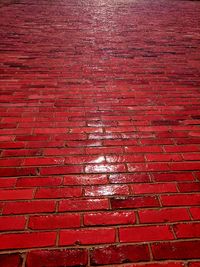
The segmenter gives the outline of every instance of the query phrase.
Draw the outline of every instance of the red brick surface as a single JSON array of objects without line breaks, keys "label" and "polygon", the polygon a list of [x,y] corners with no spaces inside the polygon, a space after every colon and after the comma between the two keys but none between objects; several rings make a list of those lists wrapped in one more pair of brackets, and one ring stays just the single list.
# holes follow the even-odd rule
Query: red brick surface
[{"label": "red brick surface", "polygon": [[2,0],[0,4],[0,197],[0,267],[73,267],[77,266],[166,267],[200,267],[200,68],[199,54],[200,50],[200,1],[137,0],[95,1],[88,0],[28,1]]}]

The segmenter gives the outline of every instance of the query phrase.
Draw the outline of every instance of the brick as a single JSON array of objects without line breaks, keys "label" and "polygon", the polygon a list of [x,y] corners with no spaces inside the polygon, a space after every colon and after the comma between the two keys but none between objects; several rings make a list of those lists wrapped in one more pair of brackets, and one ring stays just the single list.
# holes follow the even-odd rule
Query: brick
[{"label": "brick", "polygon": [[178,183],[178,188],[180,192],[199,192],[200,190],[200,183],[198,182],[189,183],[191,182],[186,182],[184,183]]},{"label": "brick", "polygon": [[138,194],[149,194],[153,193],[154,194],[158,193],[173,192],[177,192],[176,184],[174,183],[163,183],[151,184],[145,183],[145,187],[144,184],[137,184],[131,185],[131,190],[132,188],[133,193]]},{"label": "brick", "polygon": [[170,141],[170,139],[162,138],[158,139],[158,138],[156,139],[144,139],[140,140],[141,144],[146,145],[168,145],[173,144],[172,138]]},{"label": "brick", "polygon": [[35,195],[35,198],[61,198],[76,197],[80,197],[82,194],[82,189],[79,187],[64,187],[60,188],[56,187],[58,188],[44,188],[38,189]]},{"label": "brick", "polygon": [[119,229],[119,236],[120,242],[140,242],[145,241],[143,242],[150,241],[170,240],[173,240],[174,238],[173,234],[170,229],[169,226],[162,226],[158,225],[160,226],[149,226],[141,227],[143,226],[137,227],[131,227],[123,228],[123,227]]},{"label": "brick", "polygon": [[132,209],[134,208],[151,207],[159,207],[160,205],[158,200],[157,197],[153,196],[145,196],[143,197],[131,197],[111,198],[110,200],[112,209],[124,209],[128,208]]},{"label": "brick", "polygon": [[163,152],[162,148],[159,146],[127,146],[129,147],[125,147],[125,152],[128,153],[142,153],[146,152],[155,153]]},{"label": "brick", "polygon": [[97,266],[95,265],[115,264],[119,264],[131,262],[147,261],[151,259],[150,258],[148,247],[146,244],[142,244],[138,245],[137,244],[133,245],[108,246],[97,248],[91,249],[91,264]]},{"label": "brick", "polygon": [[26,158],[23,163],[24,166],[32,166],[37,165],[35,166],[50,165],[60,165],[64,164],[64,158],[59,157],[57,157],[52,158]]},{"label": "brick", "polygon": [[20,149],[25,147],[26,145],[26,143],[24,142],[16,142],[10,141],[12,142],[1,142],[0,147],[0,149]]},{"label": "brick", "polygon": [[6,216],[4,217],[5,216],[1,217],[0,218],[0,231],[13,230],[23,230],[25,228],[26,218],[23,216],[18,216],[12,217],[14,216],[10,217]]},{"label": "brick", "polygon": [[15,176],[13,177],[20,176],[25,176],[32,175],[36,175],[36,169],[34,168],[1,168],[0,171],[0,176],[2,177],[7,176],[5,177],[11,176],[9,177]]},{"label": "brick", "polygon": [[46,167],[40,168],[40,174],[43,175],[58,175],[74,173],[82,173],[83,171],[83,166],[77,166],[79,165],[75,166],[75,165],[73,166],[69,166],[53,167]]},{"label": "brick", "polygon": [[200,154],[198,153],[199,154],[191,153],[185,153],[183,154],[182,155],[183,159],[189,161],[196,161],[194,160],[200,161]]},{"label": "brick", "polygon": [[161,201],[164,207],[165,206],[195,206],[200,205],[200,195],[190,194],[184,195],[186,194],[178,195],[171,195],[161,196]]},{"label": "brick", "polygon": [[29,228],[35,230],[53,229],[72,228],[80,227],[80,215],[78,214],[65,214],[63,215],[52,215],[38,216],[34,216],[30,217],[29,222]]},{"label": "brick", "polygon": [[183,263],[179,262],[173,262],[169,261],[171,262],[154,263],[138,264],[125,265],[128,267],[185,267],[185,264],[182,262]]},{"label": "brick", "polygon": [[97,225],[106,225],[125,224],[134,224],[136,220],[135,213],[131,211],[123,211],[121,212],[109,212],[89,213],[84,215],[84,225],[90,226]]},{"label": "brick", "polygon": [[64,180],[60,177],[33,177],[31,178],[25,177],[23,178],[18,178],[16,183],[16,187],[36,187],[38,186],[43,187],[54,186],[58,186],[62,184],[62,180]]},{"label": "brick", "polygon": [[182,159],[181,155],[177,154],[146,154],[145,157],[147,160],[148,161],[159,161],[157,162],[163,161],[164,163],[164,161],[168,162],[173,161],[182,161]]},{"label": "brick", "polygon": [[17,200],[23,199],[21,200],[26,199],[32,199],[33,197],[33,192],[35,192],[31,189],[16,189],[10,190],[6,189],[8,190],[0,190],[0,200],[12,200],[19,199]]},{"label": "brick", "polygon": [[200,223],[189,223],[185,224],[187,223],[182,224],[180,223],[181,224],[177,224],[173,226],[173,228],[178,239],[179,238],[199,238],[200,236]]},{"label": "brick", "polygon": [[95,186],[85,187],[84,191],[85,196],[99,196],[116,195],[129,195],[129,190],[128,186],[124,185],[105,185],[103,186]]},{"label": "brick", "polygon": [[168,152],[188,152],[192,151],[190,152],[195,152],[199,151],[199,146],[197,145],[184,145],[172,146],[168,145],[170,146],[164,146],[165,151]]},{"label": "brick", "polygon": [[119,154],[123,153],[123,149],[120,147],[88,147],[90,148],[86,148],[86,154],[93,155],[93,154],[96,155],[94,154],[98,155],[111,154]]},{"label": "brick", "polygon": [[46,266],[51,267],[70,266],[68,267],[82,266],[86,266],[88,262],[87,250],[85,249],[64,249],[60,250],[56,249],[58,250],[42,250],[30,251],[28,254],[26,264],[27,267],[33,267],[37,266],[38,267],[42,267]]},{"label": "brick", "polygon": [[113,174],[109,175],[109,179],[110,183],[141,183],[150,182],[150,178],[148,174],[134,174],[136,173],[130,174],[125,173],[123,174]]},{"label": "brick", "polygon": [[178,162],[180,163],[176,162],[178,163],[170,163],[169,166],[171,170],[176,171],[181,171],[179,170],[190,171],[199,170],[199,163],[191,162],[183,162],[185,163]]},{"label": "brick", "polygon": [[109,208],[109,204],[107,199],[83,199],[79,200],[73,199],[75,200],[66,200],[60,201],[59,207],[59,211],[76,211],[93,210],[106,210]]},{"label": "brick", "polygon": [[35,233],[30,233],[4,234],[0,235],[0,249],[8,249],[27,248],[42,247],[49,246],[53,246],[55,245],[56,237],[56,233],[54,232],[33,232]]},{"label": "brick", "polygon": [[66,157],[65,160],[65,164],[78,164],[95,163],[104,163],[105,161],[105,157],[103,156],[99,156],[87,155],[85,156],[78,156],[74,157],[72,156],[70,157]]},{"label": "brick", "polygon": [[157,209],[146,210],[142,210],[138,211],[140,224],[141,223],[165,223],[169,222],[186,221],[190,220],[190,217],[186,209],[182,208],[168,209],[164,208],[166,209],[161,209],[157,210]]},{"label": "brick", "polygon": [[108,182],[107,175],[94,175],[87,174],[83,175],[70,175],[64,176],[63,186],[64,185],[90,185],[107,184]]},{"label": "brick", "polygon": [[168,131],[170,128],[167,126],[148,126],[144,127],[144,126],[142,127],[138,127],[136,128],[140,131],[147,132],[157,132]]},{"label": "brick", "polygon": [[16,150],[5,150],[2,152],[2,156],[5,157],[17,157],[32,156],[40,156],[42,153],[41,149],[20,149]]},{"label": "brick", "polygon": [[192,207],[190,208],[190,212],[191,214],[193,219],[196,220],[200,220],[200,207]]},{"label": "brick", "polygon": [[40,134],[42,135],[26,135],[16,136],[15,140],[20,141],[42,141],[49,140],[50,136],[51,135]]},{"label": "brick", "polygon": [[[56,148],[48,148],[44,149],[44,153],[43,151],[44,156],[62,156],[75,155],[82,154],[84,153],[84,149],[82,148],[58,148],[54,147]],[[55,143],[56,145],[56,142]]]},{"label": "brick", "polygon": [[130,172],[150,172],[150,171],[154,172],[169,171],[169,165],[166,163],[150,163],[146,164],[140,163],[128,163],[127,165],[129,173]]},{"label": "brick", "polygon": [[21,159],[17,159],[14,158],[10,159],[0,159],[0,166],[5,167],[13,166],[18,167],[21,165],[22,161]]},{"label": "brick", "polygon": [[15,253],[11,254],[1,254],[0,257],[0,265],[4,267],[21,267],[22,265],[22,258],[20,254],[18,253]]},{"label": "brick", "polygon": [[16,178],[1,178],[0,181],[0,189],[1,187],[4,188],[11,188],[15,186],[16,182]]},{"label": "brick", "polygon": [[23,202],[8,202],[4,205],[3,210],[3,214],[26,214],[33,213],[50,212],[54,212],[55,210],[55,201],[25,201]]},{"label": "brick", "polygon": [[[37,148],[45,148],[43,149],[43,153],[45,156],[45,151],[48,149],[53,151],[57,149],[56,148],[61,150],[61,149],[64,145],[64,141],[55,141],[57,142],[51,141],[29,141],[28,143],[27,141],[26,148],[34,149]],[[57,154],[55,153],[53,156],[54,156]],[[68,152],[70,152],[69,150]]]},{"label": "brick", "polygon": [[125,154],[123,155],[112,155],[106,156],[106,161],[109,163],[117,163],[134,162],[144,162],[145,160],[143,155],[138,155],[132,154],[134,155]]},{"label": "brick", "polygon": [[136,145],[138,144],[137,140],[133,140],[132,138],[132,140],[116,139],[112,139],[110,140],[104,140],[103,143],[104,146],[119,146],[132,145]]},{"label": "brick", "polygon": [[126,168],[124,164],[96,164],[94,165],[86,165],[85,168],[85,172],[88,173],[106,173],[121,172],[125,172],[126,170]]},{"label": "brick", "polygon": [[192,262],[190,263],[189,263],[188,267],[200,267],[200,262]]},{"label": "brick", "polygon": [[176,172],[172,173],[154,173],[152,174],[153,178],[156,182],[164,182],[181,181],[193,181],[194,179],[194,177],[192,173],[185,172],[179,173],[181,172]]},{"label": "brick", "polygon": [[184,241],[172,242],[168,242],[153,244],[152,246],[153,258],[156,260],[164,260],[166,259],[171,260],[169,259],[175,260],[194,259],[199,259],[200,257],[200,251],[199,249],[200,245],[200,241],[194,241],[196,240],[192,241]]},{"label": "brick", "polygon": [[101,228],[97,229],[93,228],[92,229],[88,229],[68,230],[61,230],[60,232],[60,236],[59,245],[65,245],[84,244],[82,245],[91,244],[95,244],[114,243],[115,241],[115,229],[109,228]]},{"label": "brick", "polygon": [[93,147],[102,146],[102,141],[90,140],[77,140],[75,141],[68,141],[66,142],[66,146],[71,147]]}]

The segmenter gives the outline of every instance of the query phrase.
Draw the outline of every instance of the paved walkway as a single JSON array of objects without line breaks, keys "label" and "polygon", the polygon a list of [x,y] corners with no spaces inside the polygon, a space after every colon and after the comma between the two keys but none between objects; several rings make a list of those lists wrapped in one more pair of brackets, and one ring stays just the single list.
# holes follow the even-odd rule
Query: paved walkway
[{"label": "paved walkway", "polygon": [[6,267],[124,266],[132,267],[200,267],[200,178],[200,1],[144,0],[60,0],[56,1],[12,0],[0,2],[0,59],[1,83],[0,110],[1,114],[0,151],[0,211],[2,215],[0,219],[0,267]]}]

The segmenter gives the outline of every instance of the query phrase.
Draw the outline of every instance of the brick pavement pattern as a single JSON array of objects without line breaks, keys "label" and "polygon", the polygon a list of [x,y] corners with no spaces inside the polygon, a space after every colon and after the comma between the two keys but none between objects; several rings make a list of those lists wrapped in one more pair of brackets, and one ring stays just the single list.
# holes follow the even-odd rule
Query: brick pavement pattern
[{"label": "brick pavement pattern", "polygon": [[0,214],[0,267],[124,266],[131,267],[200,267],[200,59],[200,1],[156,0],[54,0],[5,0],[0,2],[0,61],[1,82],[0,111],[1,115],[0,126]]}]

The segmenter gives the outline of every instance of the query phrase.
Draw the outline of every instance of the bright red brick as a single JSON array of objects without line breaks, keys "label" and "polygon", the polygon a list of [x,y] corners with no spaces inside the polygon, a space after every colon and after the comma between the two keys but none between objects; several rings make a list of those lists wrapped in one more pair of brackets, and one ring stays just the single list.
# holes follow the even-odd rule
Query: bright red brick
[{"label": "bright red brick", "polygon": [[27,248],[42,247],[49,246],[53,246],[55,245],[56,237],[56,233],[54,232],[33,232],[35,233],[30,233],[4,234],[0,235],[0,249],[8,249]]},{"label": "bright red brick", "polygon": [[145,160],[143,155],[137,154],[125,154],[123,155],[112,155],[106,156],[106,161],[109,163],[117,163],[134,162],[144,162]]},{"label": "bright red brick", "polygon": [[40,168],[40,174],[43,175],[58,175],[76,173],[82,173],[83,171],[83,166],[80,166],[76,165],[78,166],[72,165],[74,166],[69,166],[53,167],[44,167]]},{"label": "bright red brick", "polygon": [[129,147],[125,147],[125,152],[128,153],[142,153],[147,152],[156,153],[163,152],[162,147],[158,146],[127,146]]},{"label": "bright red brick", "polygon": [[60,177],[33,177],[31,178],[25,177],[23,178],[18,178],[16,183],[16,187],[36,187],[38,186],[43,187],[54,186],[58,186],[62,184],[62,180],[64,180]]},{"label": "bright red brick", "polygon": [[200,220],[200,207],[192,207],[191,209],[190,207],[190,212],[192,216],[193,219],[196,220]]},{"label": "bright red brick", "polygon": [[69,228],[73,228],[80,227],[80,215],[78,214],[62,214],[60,215],[50,215],[38,216],[34,216],[30,217],[29,222],[29,228],[34,230],[45,229],[56,229]]},{"label": "bright red brick", "polygon": [[105,157],[103,156],[87,155],[83,155],[85,156],[76,156],[66,157],[65,160],[65,164],[78,164],[95,163],[104,163],[105,161]]},{"label": "bright red brick", "polygon": [[196,194],[197,195],[193,194],[182,194],[177,195],[169,195],[161,196],[161,201],[164,207],[165,206],[195,206],[200,205],[200,195]]},{"label": "bright red brick", "polygon": [[199,238],[200,236],[200,223],[179,223],[181,224],[177,224],[173,226],[175,233],[178,239],[179,238]]},{"label": "bright red brick", "polygon": [[59,210],[60,211],[75,211],[92,210],[106,210],[109,208],[109,204],[107,199],[83,199],[79,200],[73,199],[71,200],[66,200],[60,201]]},{"label": "bright red brick", "polygon": [[131,211],[124,211],[120,212],[109,212],[89,213],[84,215],[84,224],[88,226],[95,225],[106,225],[125,224],[134,224],[136,219],[135,217],[135,213]]},{"label": "bright red brick", "polygon": [[0,217],[0,231],[13,230],[23,230],[25,228],[26,218],[24,216],[20,216],[14,217],[15,216],[10,217],[6,216],[7,217],[2,216],[4,217]]},{"label": "bright red brick", "polygon": [[6,202],[3,208],[3,214],[24,214],[29,213],[54,212],[55,210],[55,201],[26,201],[22,202]]},{"label": "bright red brick", "polygon": [[139,227],[134,227],[120,228],[119,230],[120,242],[138,242],[147,241],[170,240],[174,239],[173,233],[171,231],[169,227],[170,226],[147,226],[143,227],[141,226]]},{"label": "bright red brick", "polygon": [[96,164],[92,165],[86,165],[85,170],[86,173],[106,173],[121,172],[125,172],[126,170],[126,168],[124,164]]},{"label": "bright red brick", "polygon": [[115,241],[115,229],[111,228],[94,228],[90,229],[86,229],[70,230],[64,230],[60,231],[60,236],[59,245],[64,245],[87,244],[95,244],[114,243]]},{"label": "bright red brick", "polygon": [[64,158],[58,157],[55,157],[51,158],[26,158],[23,163],[24,166],[32,166],[37,165],[35,166],[48,165],[60,165],[64,164]]},{"label": "bright red brick", "polygon": [[124,185],[106,185],[102,186],[93,186],[87,187],[84,189],[85,193],[85,196],[99,196],[116,195],[129,195],[129,190],[128,186]]},{"label": "bright red brick", "polygon": [[63,185],[86,185],[107,184],[108,182],[107,175],[91,175],[88,174],[84,175],[68,175],[64,177],[64,180]]},{"label": "bright red brick", "polygon": [[110,184],[111,183],[141,183],[150,182],[150,178],[148,174],[134,174],[136,173],[130,174],[125,173],[123,174],[111,174],[109,177]]},{"label": "bright red brick", "polygon": [[79,187],[64,187],[60,188],[58,187],[56,188],[44,188],[38,189],[35,195],[35,198],[61,198],[76,197],[80,197],[82,194],[82,189]]},{"label": "bright red brick", "polygon": [[138,211],[140,223],[164,223],[168,222],[185,221],[190,220],[190,217],[187,210],[184,208],[176,208],[172,209],[160,209],[142,210]]},{"label": "bright red brick", "polygon": [[194,180],[194,177],[192,173],[184,172],[186,173],[182,172],[184,173],[177,172],[173,172],[175,173],[154,173],[152,174],[153,178],[156,182],[164,182],[181,181],[190,181]]},{"label": "bright red brick", "polygon": [[142,163],[129,163],[127,164],[128,168],[128,171],[131,172],[145,172],[150,171],[154,172],[169,171],[169,165],[166,163],[161,163],[157,162],[159,163],[150,163],[146,164]]},{"label": "bright red brick", "polygon": [[131,190],[132,188],[133,193],[138,194],[149,194],[153,193],[154,194],[158,193],[173,192],[177,192],[176,184],[174,183],[159,183],[153,184],[145,183],[145,185],[143,184],[137,184],[131,185]]},{"label": "bright red brick", "polygon": [[174,161],[182,161],[182,159],[181,155],[175,154],[146,154],[145,157],[147,160],[148,161],[159,161],[157,162],[161,161],[165,161],[167,162]]},{"label": "bright red brick", "polygon": [[48,148],[44,149],[43,155],[44,154],[46,156],[60,156],[75,155],[84,153],[84,149],[82,148],[58,148],[54,147],[56,148]]},{"label": "bright red brick", "polygon": [[165,151],[168,152],[188,152],[192,151],[196,152],[199,151],[199,146],[197,145],[184,145],[172,146],[168,145],[170,146],[164,146]]},{"label": "bright red brick", "polygon": [[17,180],[15,179],[17,178],[1,178],[0,181],[0,189],[1,187],[4,188],[11,188],[15,186]]},{"label": "bright red brick", "polygon": [[200,183],[198,182],[189,183],[191,182],[186,182],[184,183],[178,183],[178,188],[180,192],[199,192],[200,190]]},{"label": "bright red brick", "polygon": [[15,167],[19,167],[21,165],[22,161],[22,159],[12,158],[8,159],[0,159],[0,166],[5,167],[10,167],[8,166]]},{"label": "bright red brick", "polygon": [[32,175],[36,175],[36,169],[34,168],[1,168],[0,171],[0,176],[2,177],[7,176],[5,177],[11,176],[9,177],[15,176],[13,177],[20,176],[25,176]]},{"label": "bright red brick", "polygon": [[177,171],[190,171],[199,170],[199,163],[197,162],[178,162],[176,163],[169,163],[170,169],[170,170]]},{"label": "bright red brick", "polygon": [[93,154],[99,155],[110,154],[119,154],[123,153],[123,149],[120,147],[88,147],[90,148],[86,148],[86,154],[92,155]]},{"label": "bright red brick", "polygon": [[13,200],[28,199],[32,199],[33,197],[33,192],[35,192],[31,189],[22,189],[10,190],[6,189],[8,190],[0,190],[0,200]]}]

